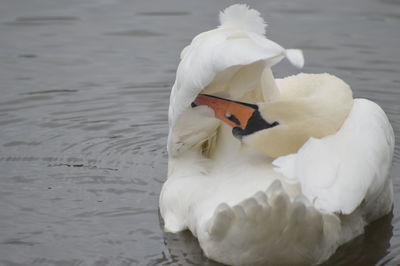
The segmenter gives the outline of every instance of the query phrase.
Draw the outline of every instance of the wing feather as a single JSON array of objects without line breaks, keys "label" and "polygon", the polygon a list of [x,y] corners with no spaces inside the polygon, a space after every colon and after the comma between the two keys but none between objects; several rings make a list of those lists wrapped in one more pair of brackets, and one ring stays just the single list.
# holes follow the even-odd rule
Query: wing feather
[{"label": "wing feather", "polygon": [[266,66],[271,66],[287,56],[293,64],[298,66],[302,66],[304,61],[301,51],[297,50],[286,50],[278,44],[268,39],[263,35],[265,24],[257,11],[250,9],[245,5],[233,5],[221,13],[221,24],[219,28],[199,34],[192,40],[191,44],[185,47],[181,53],[181,61],[178,67],[177,72],[176,79],[172,89],[170,98],[169,121],[170,129],[174,126],[178,118],[194,99],[200,91],[210,84],[217,75],[227,69],[234,66],[243,66],[259,61],[264,61]]},{"label": "wing feather", "polygon": [[279,158],[274,161],[278,171],[282,172],[291,182],[298,182],[302,188],[302,192],[315,207],[323,211],[350,214],[364,201],[368,201],[377,197],[377,193],[381,193],[389,176],[394,146],[394,135],[393,130],[384,112],[377,104],[365,99],[355,99],[352,110],[339,132],[321,139],[310,139],[297,153]]}]

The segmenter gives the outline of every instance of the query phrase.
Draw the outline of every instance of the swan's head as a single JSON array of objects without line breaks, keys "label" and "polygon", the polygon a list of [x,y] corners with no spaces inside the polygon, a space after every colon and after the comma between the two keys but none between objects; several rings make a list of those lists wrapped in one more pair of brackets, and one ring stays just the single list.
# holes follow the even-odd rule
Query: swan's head
[{"label": "swan's head", "polygon": [[336,133],[343,123],[350,111],[353,102],[351,88],[340,79],[327,74],[302,74],[276,81],[281,94],[273,100],[252,104],[216,97],[211,95],[199,94],[191,106],[206,106],[214,110],[214,116],[232,127],[232,134],[244,144],[271,157],[277,157],[296,152],[310,137],[319,138]]}]

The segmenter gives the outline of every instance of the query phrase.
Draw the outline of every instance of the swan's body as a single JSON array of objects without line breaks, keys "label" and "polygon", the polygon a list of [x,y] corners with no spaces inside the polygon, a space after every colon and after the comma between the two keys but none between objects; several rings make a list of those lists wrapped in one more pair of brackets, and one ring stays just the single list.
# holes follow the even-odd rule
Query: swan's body
[{"label": "swan's body", "polygon": [[[170,132],[168,141],[169,161],[169,173],[160,196],[160,210],[165,222],[165,230],[176,232],[188,229],[197,237],[206,255],[223,263],[239,265],[252,265],[266,263],[273,265],[314,264],[327,259],[339,245],[362,233],[366,224],[388,213],[392,206],[392,183],[388,176],[394,145],[393,131],[382,109],[373,102],[363,99],[353,99],[349,86],[339,79],[327,74],[303,74],[275,81],[269,68],[285,56],[293,63],[301,66],[303,62],[300,51],[287,50],[264,38],[264,24],[258,13],[240,4],[227,9],[221,16],[222,26],[218,29],[201,34],[182,52],[182,58],[172,92],[169,112]],[[214,118],[208,108],[201,107],[191,108],[190,104],[200,92],[250,103],[257,103],[262,117],[267,122],[280,122],[277,126],[255,132],[244,136],[241,142],[232,135],[231,127]]]}]

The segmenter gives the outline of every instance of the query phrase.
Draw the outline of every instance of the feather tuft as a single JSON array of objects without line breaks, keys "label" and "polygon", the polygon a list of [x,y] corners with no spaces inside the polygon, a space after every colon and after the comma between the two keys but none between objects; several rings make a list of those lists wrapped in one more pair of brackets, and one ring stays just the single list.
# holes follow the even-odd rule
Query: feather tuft
[{"label": "feather tuft", "polygon": [[297,49],[286,49],[285,54],[286,52],[286,57],[292,65],[293,65],[298,68],[302,68],[304,65],[304,57],[302,51]]},{"label": "feather tuft", "polygon": [[219,17],[221,25],[220,28],[236,28],[247,31],[254,32],[260,34],[265,34],[265,29],[267,25],[257,10],[251,9],[245,4],[236,4],[228,7],[220,13]]}]

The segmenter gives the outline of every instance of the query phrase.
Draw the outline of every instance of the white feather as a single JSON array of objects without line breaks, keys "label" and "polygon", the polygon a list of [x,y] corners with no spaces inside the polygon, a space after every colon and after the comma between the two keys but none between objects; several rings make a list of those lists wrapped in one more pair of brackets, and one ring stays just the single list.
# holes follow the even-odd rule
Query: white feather
[{"label": "white feather", "polygon": [[265,29],[267,25],[264,21],[260,14],[257,10],[251,9],[245,4],[235,4],[225,9],[224,11],[220,12],[219,19],[220,17],[221,28],[233,28],[240,29],[244,31],[253,32],[260,34],[265,34]]},{"label": "white feather", "polygon": [[380,194],[387,181],[394,147],[394,135],[393,130],[384,112],[376,103],[363,99],[355,99],[351,113],[337,134],[320,139],[311,139],[301,148],[297,154],[281,157],[274,161],[274,165],[279,166],[278,170],[292,181],[297,181],[300,185],[303,193],[319,210],[331,213],[337,213],[350,214],[364,201],[375,199],[376,194]]},{"label": "white feather", "polygon": [[304,65],[304,58],[303,53],[301,50],[295,49],[286,49],[286,57],[292,65],[297,66],[295,67],[302,68]]},{"label": "white feather", "polygon": [[[181,61],[178,67],[176,79],[170,95],[169,122],[170,129],[172,129],[180,116],[187,108],[197,95],[209,84],[213,81],[218,74],[231,67],[236,66],[245,66],[262,60],[267,68],[279,62],[287,55],[290,62],[296,66],[301,66],[304,62],[301,51],[295,50],[286,50],[278,44],[270,40],[263,36],[264,32],[265,24],[258,11],[249,8],[245,5],[233,5],[224,10],[220,15],[221,25],[219,28],[209,31],[200,34],[193,39],[190,45],[186,46],[181,53]],[[168,147],[172,144],[168,141]]]}]

